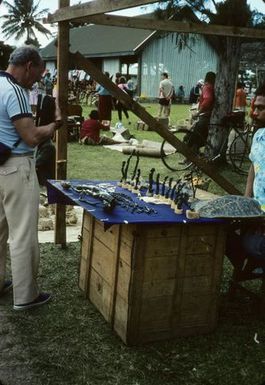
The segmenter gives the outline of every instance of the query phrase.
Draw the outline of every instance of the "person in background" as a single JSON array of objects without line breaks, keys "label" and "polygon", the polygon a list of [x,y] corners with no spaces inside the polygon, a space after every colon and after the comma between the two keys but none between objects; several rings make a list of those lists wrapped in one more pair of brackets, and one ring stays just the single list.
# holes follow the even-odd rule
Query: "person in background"
[{"label": "person in background", "polygon": [[[52,138],[48,138],[37,146],[35,150],[35,163],[36,171],[40,187],[41,186],[46,186],[47,180],[50,179],[55,179],[56,149],[54,144]],[[55,114],[56,110],[56,98],[52,97],[49,95],[44,95],[40,94],[38,97],[36,113],[35,122],[36,126],[41,126],[46,125],[54,121]]]},{"label": "person in background", "polygon": [[[118,85],[120,81],[120,79],[122,75],[120,72],[116,72],[115,75],[114,83],[118,86]],[[113,96],[112,99],[113,109],[116,109],[117,104],[117,100],[116,97]]]},{"label": "person in background", "polygon": [[105,131],[109,130],[109,128],[102,124],[99,120],[99,114],[97,110],[92,110],[89,115],[89,119],[86,119],[83,123],[80,132],[80,138],[79,143],[81,144],[92,145],[103,145],[116,144],[120,143],[106,136],[104,136],[100,137],[100,130],[104,130]]},{"label": "person in background", "polygon": [[238,82],[237,85],[237,87],[234,99],[234,110],[245,112],[247,104],[246,93],[244,89],[244,84],[240,82]]},{"label": "person in background", "polygon": [[53,84],[53,83],[50,72],[47,72],[44,78],[44,83],[46,95],[48,95],[52,96]]},{"label": "person in background", "polygon": [[[96,88],[96,92],[98,96],[98,107],[99,119],[102,123],[104,121],[106,122],[106,126],[110,127],[110,124],[112,116],[112,105],[113,107],[112,97],[109,91],[102,86],[103,85],[98,85]],[[106,75],[109,79],[109,73],[105,71],[105,77]]]},{"label": "person in background", "polygon": [[135,85],[131,77],[132,76],[128,76],[128,79],[126,85],[127,90],[126,91],[133,99],[135,89]]},{"label": "person in background", "polygon": [[32,111],[33,116],[37,115],[36,114],[38,98],[38,82],[35,82],[32,87],[29,94],[29,101]]},{"label": "person in background", "polygon": [[55,77],[53,81],[53,85],[52,96],[55,98],[59,97],[58,96],[58,89],[57,78]]},{"label": "person in background", "polygon": [[252,121],[253,123],[255,118],[254,112],[255,108],[255,104],[256,96],[254,96],[251,101],[250,104],[250,106],[249,115]]},{"label": "person in background", "polygon": [[183,104],[184,102],[185,95],[184,86],[182,85],[180,85],[177,92],[177,96],[179,103]]},{"label": "person in background", "polygon": [[40,81],[37,82],[38,88],[38,95],[44,95],[46,94],[45,89],[44,80],[43,76],[40,80]]},{"label": "person in background", "polygon": [[[12,149],[11,156],[0,164],[0,291],[2,295],[13,287],[14,310],[23,310],[44,304],[50,300],[51,294],[40,292],[37,282],[39,259],[38,230],[39,195],[39,187],[33,157],[33,152],[36,145],[49,138],[53,137],[55,129],[60,127],[62,123],[59,109],[57,105],[54,121],[49,124],[37,127],[34,122],[30,105],[28,92],[34,83],[39,81],[44,70],[44,64],[36,47],[24,46],[16,49],[11,53],[7,70],[0,72],[0,136],[1,148],[5,145]],[[6,279],[7,243],[8,239],[11,260],[12,278],[13,282]]]},{"label": "person in background", "polygon": [[115,84],[118,85],[120,81],[120,77],[122,76],[120,72],[117,72],[115,75]]},{"label": "person in background", "polygon": [[[250,154],[251,165],[249,171],[245,191],[245,197],[252,197],[258,201],[263,211],[265,211],[265,193],[264,189],[265,181],[265,175],[264,171],[265,167],[264,157],[265,149],[265,83],[257,88],[255,95],[253,116],[256,128],[257,129],[254,135],[252,142]],[[244,229],[240,231],[233,232],[229,232],[227,241],[226,254],[231,261],[238,261],[242,260],[242,264],[246,256],[253,259],[261,267],[265,270],[265,230],[264,223],[255,221]]]},{"label": "person in background", "polygon": [[[120,123],[122,120],[122,112],[123,112],[128,121],[128,124],[131,125],[131,123],[129,120],[129,116],[127,108],[124,105],[121,101],[117,100],[116,104],[116,108],[118,112],[118,116]],[[119,88],[123,91],[127,93],[128,93],[127,84],[126,86],[126,81],[125,77],[120,77],[120,82],[118,85]]]},{"label": "person in background", "polygon": [[163,113],[164,117],[169,118],[170,114],[171,104],[171,100],[173,93],[173,85],[171,81],[168,77],[168,73],[164,72],[161,76],[161,79],[159,87],[159,103],[160,107],[159,110],[158,117],[162,117]]},{"label": "person in background", "polygon": [[210,121],[211,115],[214,105],[215,96],[214,95],[215,73],[211,72],[208,72],[205,77],[204,83],[201,94],[199,98],[199,103],[197,115],[198,120],[193,126],[188,134],[185,134],[184,141],[194,152],[198,153],[200,147],[204,146],[206,144],[208,133],[208,128]]},{"label": "person in background", "polygon": [[195,86],[192,87],[190,91],[189,99],[189,103],[192,104],[196,104],[198,102],[204,82],[203,79],[200,79]]}]

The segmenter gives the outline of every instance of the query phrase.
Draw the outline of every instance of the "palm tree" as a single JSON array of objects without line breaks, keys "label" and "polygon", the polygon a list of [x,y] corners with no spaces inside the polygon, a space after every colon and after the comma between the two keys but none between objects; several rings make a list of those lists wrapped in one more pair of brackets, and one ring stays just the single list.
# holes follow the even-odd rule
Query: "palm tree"
[{"label": "palm tree", "polygon": [[18,40],[26,35],[25,44],[33,44],[39,46],[38,40],[36,36],[35,31],[37,31],[43,34],[47,37],[51,35],[51,32],[41,24],[41,20],[48,11],[48,9],[42,9],[40,12],[38,9],[40,1],[34,4],[34,0],[14,0],[14,5],[13,5],[6,1],[3,1],[3,4],[8,8],[8,14],[0,17],[5,20],[2,25],[2,32],[6,38],[14,37]]}]

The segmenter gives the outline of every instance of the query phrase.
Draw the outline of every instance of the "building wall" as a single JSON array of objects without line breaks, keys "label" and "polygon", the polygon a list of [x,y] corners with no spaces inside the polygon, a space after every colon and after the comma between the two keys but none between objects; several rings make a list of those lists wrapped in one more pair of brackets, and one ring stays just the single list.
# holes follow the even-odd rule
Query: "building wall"
[{"label": "building wall", "polygon": [[185,96],[188,96],[191,88],[199,79],[204,79],[205,75],[208,71],[216,71],[217,63],[217,56],[215,52],[202,36],[198,35],[192,35],[194,43],[190,43],[190,48],[184,48],[180,50],[176,44],[177,33],[171,33],[154,39],[142,52],[141,85],[141,95],[148,97],[158,97],[159,84],[162,72],[168,72],[177,92],[179,85],[183,85],[185,90]]},{"label": "building wall", "polygon": [[103,63],[103,69],[104,73],[105,71],[109,72],[109,73],[113,80],[115,79],[115,74],[118,72],[120,72],[120,59],[118,58],[104,58]]}]

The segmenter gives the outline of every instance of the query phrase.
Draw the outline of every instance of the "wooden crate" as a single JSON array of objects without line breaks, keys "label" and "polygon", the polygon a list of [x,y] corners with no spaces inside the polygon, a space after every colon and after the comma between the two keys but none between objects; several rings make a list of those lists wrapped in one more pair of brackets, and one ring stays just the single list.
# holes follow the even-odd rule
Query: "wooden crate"
[{"label": "wooden crate", "polygon": [[115,225],[105,232],[102,223],[95,220],[89,213],[84,213],[79,282],[80,287],[88,298],[99,310],[124,342],[129,345],[135,345],[162,339],[168,339],[172,337],[208,333],[216,327],[220,279],[221,277],[224,250],[225,234],[222,224],[215,223],[207,224],[139,225]]}]

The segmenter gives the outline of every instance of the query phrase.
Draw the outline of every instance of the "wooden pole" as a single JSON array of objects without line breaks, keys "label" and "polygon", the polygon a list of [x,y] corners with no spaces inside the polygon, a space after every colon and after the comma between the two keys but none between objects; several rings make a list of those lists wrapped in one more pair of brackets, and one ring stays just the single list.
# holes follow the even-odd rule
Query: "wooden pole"
[{"label": "wooden pole", "polygon": [[[56,180],[66,179],[67,175],[67,113],[68,91],[68,80],[69,58],[69,23],[67,22],[60,22],[58,28],[57,66],[58,99],[62,114],[62,118],[64,123],[62,128],[56,132]],[[65,217],[66,209],[65,205],[60,205],[56,205],[55,222],[55,244],[61,244],[64,248],[66,245],[66,219]],[[59,0],[59,9],[69,6],[69,0]]]},{"label": "wooden pole", "polygon": [[191,161],[226,191],[230,194],[241,195],[241,192],[233,185],[221,175],[217,172],[216,168],[212,166],[192,152],[190,150],[188,146],[182,142],[162,124],[153,117],[139,104],[132,99],[129,95],[124,92],[98,69],[93,63],[78,52],[74,54],[70,54],[72,59],[77,65],[79,69],[82,69],[91,75],[91,77],[110,91],[112,95],[123,102],[125,106],[141,119],[149,126],[181,153]]}]

